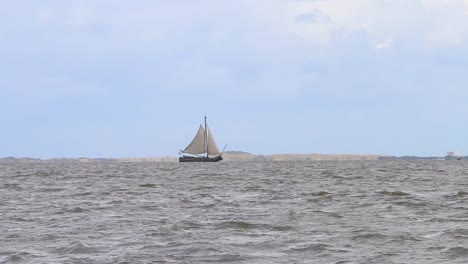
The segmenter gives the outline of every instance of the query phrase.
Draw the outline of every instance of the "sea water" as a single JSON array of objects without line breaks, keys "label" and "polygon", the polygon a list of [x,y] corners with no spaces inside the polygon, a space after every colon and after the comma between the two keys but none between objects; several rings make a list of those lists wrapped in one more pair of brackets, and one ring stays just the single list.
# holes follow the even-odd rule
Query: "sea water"
[{"label": "sea water", "polygon": [[468,263],[468,161],[302,161],[295,162],[152,163],[82,163],[66,162],[0,163],[0,263],[380,263]]}]

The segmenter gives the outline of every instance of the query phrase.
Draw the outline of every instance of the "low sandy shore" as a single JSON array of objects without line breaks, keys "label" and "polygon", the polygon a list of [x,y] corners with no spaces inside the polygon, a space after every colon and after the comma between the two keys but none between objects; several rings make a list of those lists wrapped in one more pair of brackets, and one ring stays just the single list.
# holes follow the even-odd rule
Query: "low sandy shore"
[{"label": "low sandy shore", "polygon": [[[238,151],[230,151],[223,154],[223,161],[280,161],[309,161],[332,160],[376,160],[384,156],[378,155],[352,155],[345,154],[341,155],[311,154],[283,154],[263,155],[259,155]],[[160,156],[158,157],[134,157],[112,158],[89,158],[85,157],[79,158],[57,158],[41,160],[42,159],[24,158],[19,158],[9,157],[0,159],[0,162],[24,162],[22,163],[31,162],[178,162],[178,156]]]},{"label": "low sandy shore", "polygon": [[[349,155],[345,154],[335,155],[311,154],[284,154],[262,155],[257,155],[244,152],[227,152],[223,154],[223,161],[297,161],[302,161],[338,160],[377,160],[381,155]],[[116,161],[125,162],[177,162],[179,157],[173,156],[166,156],[164,157],[155,157],[133,158],[124,158],[116,159]]]}]

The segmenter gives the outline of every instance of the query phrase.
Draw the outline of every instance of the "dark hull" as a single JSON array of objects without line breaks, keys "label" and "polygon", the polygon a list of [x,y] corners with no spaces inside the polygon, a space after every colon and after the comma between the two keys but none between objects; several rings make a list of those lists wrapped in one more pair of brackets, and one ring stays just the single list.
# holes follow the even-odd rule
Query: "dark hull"
[{"label": "dark hull", "polygon": [[465,157],[457,156],[445,156],[444,159],[447,160],[465,160]]},{"label": "dark hull", "polygon": [[182,156],[184,157],[179,157],[179,162],[217,162],[222,160],[222,158],[221,156],[211,157],[213,158],[207,157],[200,157]]}]

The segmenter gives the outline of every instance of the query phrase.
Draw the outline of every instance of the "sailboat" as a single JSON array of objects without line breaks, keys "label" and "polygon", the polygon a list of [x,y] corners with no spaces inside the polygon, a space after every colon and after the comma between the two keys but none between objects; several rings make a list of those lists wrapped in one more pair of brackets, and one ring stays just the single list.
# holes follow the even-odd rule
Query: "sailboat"
[{"label": "sailboat", "polygon": [[447,152],[447,155],[443,158],[446,160],[460,160],[464,159],[464,157],[458,154],[458,150],[457,152]]},{"label": "sailboat", "polygon": [[[222,152],[220,152],[216,144],[212,133],[207,125],[206,116],[205,117],[205,127],[200,125],[197,133],[191,143],[182,151],[179,152],[183,156],[179,158],[179,162],[217,162],[222,160]],[[225,145],[223,152],[226,147]]]}]

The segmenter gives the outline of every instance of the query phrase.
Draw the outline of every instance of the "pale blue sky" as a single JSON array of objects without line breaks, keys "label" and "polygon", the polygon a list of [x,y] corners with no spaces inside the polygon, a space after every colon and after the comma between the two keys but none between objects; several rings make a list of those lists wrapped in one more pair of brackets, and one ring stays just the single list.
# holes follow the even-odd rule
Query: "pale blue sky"
[{"label": "pale blue sky", "polygon": [[175,155],[191,141],[205,113],[219,146],[228,145],[228,150],[241,150],[259,154],[286,153],[341,153],[407,155],[444,155],[445,151],[455,150],[468,155],[468,4],[461,0],[215,0],[61,1],[18,1],[0,1],[0,91],[1,105],[0,156],[65,157],[117,157]]}]

